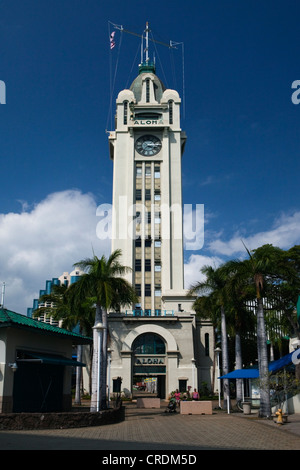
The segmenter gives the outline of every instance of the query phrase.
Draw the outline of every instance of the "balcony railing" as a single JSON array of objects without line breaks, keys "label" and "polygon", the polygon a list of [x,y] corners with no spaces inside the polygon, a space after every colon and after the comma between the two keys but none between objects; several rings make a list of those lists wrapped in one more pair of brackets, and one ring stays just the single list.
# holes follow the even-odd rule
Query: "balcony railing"
[{"label": "balcony railing", "polygon": [[144,310],[140,309],[137,309],[133,310],[126,310],[125,314],[126,316],[143,317],[160,316],[158,317],[165,316],[174,316],[174,310],[156,310],[146,309]]}]

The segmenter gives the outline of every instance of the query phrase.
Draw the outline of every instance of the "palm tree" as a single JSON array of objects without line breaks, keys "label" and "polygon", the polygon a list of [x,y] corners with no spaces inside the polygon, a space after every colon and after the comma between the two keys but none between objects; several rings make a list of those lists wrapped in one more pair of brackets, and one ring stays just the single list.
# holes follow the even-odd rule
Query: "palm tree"
[{"label": "palm tree", "polygon": [[[226,279],[222,267],[216,268],[216,269],[210,266],[204,266],[201,271],[205,276],[205,280],[197,283],[190,287],[188,294],[190,296],[196,293],[208,294],[211,299],[218,308],[221,316],[221,338],[222,360],[222,374],[225,375],[229,372],[229,361],[228,352],[227,331],[225,313],[225,306],[227,299],[225,285],[226,287]],[[223,404],[224,410],[230,405],[230,400],[229,379],[223,379],[223,398],[224,396]]]},{"label": "palm tree", "polygon": [[[108,328],[107,313],[110,308],[118,311],[122,306],[131,305],[137,301],[137,296],[135,290],[123,276],[127,273],[130,269],[120,264],[121,250],[116,250],[107,258],[103,255],[100,259],[95,255],[91,258],[84,259],[74,264],[85,272],[78,281],[70,286],[70,291],[72,295],[73,303],[77,303],[82,304],[85,299],[93,299],[96,308],[95,313],[94,327],[101,322],[103,325],[103,338],[101,351],[99,351],[99,358],[101,366],[100,377],[99,409],[106,409],[106,403],[107,347],[108,339]],[[93,341],[93,356],[92,379],[91,411],[97,411],[97,379],[96,379],[98,367],[98,348],[97,333],[94,328]]]},{"label": "palm tree", "polygon": [[258,360],[260,383],[260,416],[267,418],[271,416],[269,377],[267,339],[263,300],[268,290],[273,288],[273,286],[282,281],[284,274],[286,270],[283,262],[283,250],[271,245],[264,245],[251,252],[245,247],[250,258],[236,262],[236,275],[242,285],[247,286],[254,290],[256,302],[257,334],[257,344]]},{"label": "palm tree", "polygon": [[[251,334],[254,330],[254,322],[253,313],[246,306],[246,302],[251,299],[247,290],[243,284],[242,286],[236,275],[236,261],[229,261],[222,265],[222,269],[226,278],[227,304],[227,311],[229,314],[230,323],[229,324],[229,335],[235,338],[235,365],[236,369],[242,369],[243,365],[242,346],[242,340],[245,336],[249,337],[249,333]],[[236,396],[237,400],[241,400],[243,397],[243,379],[236,379]]]},{"label": "palm tree", "polygon": [[[277,310],[282,312],[281,322],[280,326],[282,330],[286,330],[293,338],[294,336],[300,341],[300,321],[299,310],[297,313],[297,305],[300,293],[300,245],[296,245],[283,253],[283,261],[286,267],[285,279],[279,284],[277,284],[271,293],[271,300],[272,304],[276,305]],[[297,379],[300,380],[300,365],[297,363],[295,370]]]}]

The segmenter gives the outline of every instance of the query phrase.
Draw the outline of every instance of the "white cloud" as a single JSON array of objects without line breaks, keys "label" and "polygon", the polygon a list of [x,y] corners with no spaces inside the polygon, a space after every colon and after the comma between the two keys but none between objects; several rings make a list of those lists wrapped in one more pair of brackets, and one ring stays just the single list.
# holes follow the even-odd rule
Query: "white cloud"
[{"label": "white cloud", "polygon": [[207,256],[196,254],[192,254],[189,258],[187,262],[184,267],[185,284],[185,288],[188,289],[197,282],[203,281],[206,277],[200,271],[203,266],[208,265],[216,268],[224,261],[220,258],[215,256]]},{"label": "white cloud", "polygon": [[45,288],[45,281],[61,275],[65,271],[72,271],[74,263],[84,258],[92,256],[93,248],[97,255],[108,254],[110,249],[110,240],[99,240],[96,235],[96,227],[98,220],[96,216],[96,203],[92,195],[73,190],[69,190],[52,194],[29,210],[25,202],[22,213],[0,214],[0,244],[2,248],[0,254],[0,283],[5,282],[5,307],[20,313],[26,313],[27,307],[31,307],[33,299],[38,297],[39,290]]},{"label": "white cloud", "polygon": [[300,212],[295,212],[292,214],[283,214],[274,222],[273,227],[269,230],[260,232],[256,234],[246,237],[237,233],[229,240],[225,241],[218,239],[213,240],[209,245],[209,250],[215,254],[227,256],[232,256],[245,253],[245,249],[243,243],[251,250],[259,247],[265,244],[270,244],[284,249],[288,249],[294,245],[299,244],[300,238]]},{"label": "white cloud", "polygon": [[206,255],[192,254],[185,264],[185,288],[189,288],[194,283],[205,279],[200,270],[204,265],[209,265],[217,267],[228,259],[232,259],[235,257],[240,257],[245,258],[247,255],[244,243],[249,250],[255,249],[265,244],[270,244],[284,249],[288,249],[295,245],[300,243],[300,212],[296,212],[289,214],[283,214],[276,219],[271,229],[247,237],[242,234],[236,233],[227,241],[222,240],[223,231],[216,235],[214,239],[206,244]]}]

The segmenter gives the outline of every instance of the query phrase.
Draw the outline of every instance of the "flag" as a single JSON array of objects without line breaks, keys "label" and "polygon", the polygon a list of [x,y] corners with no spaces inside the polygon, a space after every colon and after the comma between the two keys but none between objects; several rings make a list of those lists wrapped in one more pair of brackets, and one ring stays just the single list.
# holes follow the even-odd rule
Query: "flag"
[{"label": "flag", "polygon": [[115,46],[114,35],[115,37],[115,31],[113,31],[110,36],[110,49],[113,49]]}]

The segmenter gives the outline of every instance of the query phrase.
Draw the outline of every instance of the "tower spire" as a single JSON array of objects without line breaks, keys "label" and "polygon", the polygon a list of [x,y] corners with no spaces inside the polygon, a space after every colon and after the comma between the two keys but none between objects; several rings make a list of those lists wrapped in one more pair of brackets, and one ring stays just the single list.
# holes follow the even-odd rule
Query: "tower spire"
[{"label": "tower spire", "polygon": [[149,31],[150,31],[148,22],[146,22],[146,27],[144,31],[145,35],[145,48],[143,48],[143,42],[144,36],[142,36],[141,51],[141,63],[139,66],[139,73],[147,73],[145,72],[155,73],[155,65],[153,61],[150,61],[149,54]]},{"label": "tower spire", "polygon": [[145,55],[145,60],[147,64],[149,60],[149,29],[148,22],[146,22],[146,26],[145,33],[146,40]]}]

